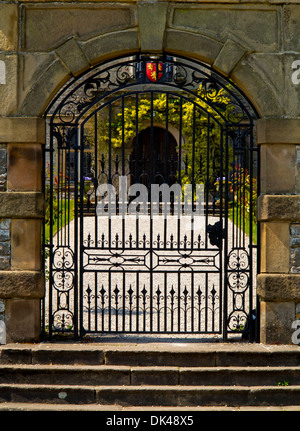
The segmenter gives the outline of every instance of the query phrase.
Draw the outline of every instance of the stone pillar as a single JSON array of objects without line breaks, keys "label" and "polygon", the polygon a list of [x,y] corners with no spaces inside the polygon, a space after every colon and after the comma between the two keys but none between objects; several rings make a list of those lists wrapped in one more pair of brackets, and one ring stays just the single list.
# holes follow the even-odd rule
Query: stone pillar
[{"label": "stone pillar", "polygon": [[0,157],[2,161],[0,176],[0,322],[0,343],[38,341],[40,333],[40,301],[44,294],[44,281],[42,269],[41,248],[41,231],[44,203],[42,188],[42,146],[45,140],[44,121],[38,118],[0,117]]},{"label": "stone pillar", "polygon": [[299,181],[300,161],[300,120],[278,119],[260,119],[257,126],[257,139],[260,146],[261,162],[261,194],[258,200],[258,215],[261,225],[261,266],[258,278],[258,293],[261,303],[261,342],[268,344],[292,344],[292,334],[295,329],[292,328],[292,323],[300,318],[300,185]]}]

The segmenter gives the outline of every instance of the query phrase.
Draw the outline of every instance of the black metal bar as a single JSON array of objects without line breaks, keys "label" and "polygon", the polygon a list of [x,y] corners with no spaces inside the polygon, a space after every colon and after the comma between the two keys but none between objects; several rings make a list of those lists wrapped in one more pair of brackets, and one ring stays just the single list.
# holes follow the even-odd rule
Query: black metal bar
[{"label": "black metal bar", "polygon": [[98,237],[98,227],[97,206],[97,189],[99,184],[98,181],[98,112],[96,112],[94,116],[94,128],[95,126],[94,133],[94,140],[95,138],[94,147],[94,168],[95,172],[94,177],[94,187],[95,197],[94,195],[95,201],[95,210],[94,214],[95,224],[95,241],[97,241]]},{"label": "black metal bar", "polygon": [[78,325],[79,327],[78,318],[78,305],[79,285],[78,287],[79,280],[78,273],[79,275],[78,260],[79,256],[78,255],[78,224],[79,220],[78,207],[78,146],[79,142],[78,130],[76,132],[76,145],[74,153],[74,338],[78,340]]},{"label": "black metal bar", "polygon": [[[223,337],[224,341],[227,341],[228,335],[228,280],[228,221],[228,178],[226,174],[225,191],[225,210],[224,214],[225,230],[224,252],[223,257],[224,255],[224,280],[222,284],[223,286],[224,292],[223,327]],[[225,140],[225,171],[228,172],[229,160],[229,131],[227,126],[224,133],[226,133]]]},{"label": "black metal bar", "polygon": [[[79,215],[80,219],[79,234],[79,248],[78,246],[79,254],[79,265],[80,269],[79,274],[79,305],[80,309],[79,316],[79,331],[81,337],[84,333],[83,311],[83,307],[84,283],[84,271],[82,270],[83,266],[83,258],[84,236],[84,219],[83,215],[84,203],[84,189],[85,181],[83,176],[84,170],[84,157],[85,153],[84,142],[84,126],[82,125],[80,129],[80,151],[79,155],[80,159],[79,176],[80,180],[79,201],[80,211]],[[76,199],[75,205],[78,205],[78,199]],[[88,314],[90,318],[90,311]],[[77,309],[77,305],[75,309]],[[90,326],[90,319],[89,323]],[[78,239],[78,233],[77,236]]]},{"label": "black metal bar", "polygon": [[207,230],[208,222],[208,215],[209,199],[210,179],[210,126],[211,122],[210,115],[207,115],[207,140],[206,147],[207,145],[206,158],[206,174],[205,189],[206,195],[205,199],[206,209],[205,216],[206,220],[205,225],[205,248],[209,247],[208,246],[208,234]]},{"label": "black metal bar", "polygon": [[[224,253],[223,242],[221,242],[220,252],[220,257],[219,286],[219,306],[222,311],[224,291],[227,289],[227,278],[225,274],[223,277],[223,268],[226,268],[226,260],[227,262],[226,254],[226,250]],[[220,218],[221,226],[223,226],[223,179],[224,174],[223,170],[224,158],[224,131],[222,127],[220,130]],[[219,326],[221,329],[223,324],[225,328],[226,322],[220,311],[220,319]],[[228,170],[225,169],[226,173],[226,187],[225,194],[228,198]],[[225,225],[225,236],[228,241],[228,226]],[[224,205],[228,207],[228,199]],[[228,209],[227,210],[227,214],[224,215],[228,218]],[[225,150],[225,159],[226,157],[226,148]]]},{"label": "black metal bar", "polygon": [[54,200],[53,192],[54,182],[53,175],[54,168],[53,165],[53,150],[54,152],[53,143],[53,130],[51,126],[50,131],[50,150],[49,154],[50,158],[49,165],[50,176],[49,181],[49,237],[49,311],[48,309],[49,315],[49,335],[50,339],[52,338],[53,330],[53,291],[52,287],[54,283],[53,276],[53,255],[54,251],[53,236],[53,222],[52,224],[53,216],[53,198]]}]

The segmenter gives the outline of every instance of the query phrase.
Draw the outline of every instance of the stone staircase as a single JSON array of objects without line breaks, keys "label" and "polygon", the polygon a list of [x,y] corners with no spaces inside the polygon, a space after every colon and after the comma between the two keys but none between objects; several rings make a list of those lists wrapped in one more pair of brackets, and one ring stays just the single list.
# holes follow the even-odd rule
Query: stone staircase
[{"label": "stone staircase", "polygon": [[20,344],[0,346],[0,410],[87,410],[166,409],[170,410],[201,409],[288,409],[300,410],[300,348],[296,346],[266,346],[261,344],[235,343],[118,343],[61,343]]}]

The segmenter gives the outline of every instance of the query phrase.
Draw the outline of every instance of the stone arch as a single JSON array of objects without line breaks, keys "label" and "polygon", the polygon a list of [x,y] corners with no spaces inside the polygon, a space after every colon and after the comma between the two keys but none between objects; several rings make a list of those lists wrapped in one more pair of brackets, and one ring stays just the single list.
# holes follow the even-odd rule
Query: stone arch
[{"label": "stone arch", "polygon": [[42,116],[46,108],[54,96],[65,83],[73,76],[77,76],[99,62],[115,57],[121,54],[130,54],[139,50],[139,40],[137,30],[127,30],[103,35],[84,44],[84,46],[80,45],[75,38],[68,39],[65,43],[56,49],[56,59],[43,72],[25,98],[19,112],[19,116],[37,117]]},{"label": "stone arch", "polygon": [[[55,60],[45,69],[26,96],[19,111],[19,116],[34,117],[42,116],[46,108],[54,96],[70,77],[75,77],[97,64],[120,55],[124,55],[146,50],[141,45],[140,35],[136,28],[122,31],[108,33],[92,39],[84,43],[79,43],[73,36],[55,50],[56,56]],[[276,95],[269,84],[248,61],[246,49],[229,39],[224,44],[218,41],[199,34],[175,29],[168,29],[165,33],[162,51],[168,52],[173,55],[182,55],[206,62],[222,74],[233,79],[255,107],[260,117],[268,117],[281,116],[280,107]]]}]

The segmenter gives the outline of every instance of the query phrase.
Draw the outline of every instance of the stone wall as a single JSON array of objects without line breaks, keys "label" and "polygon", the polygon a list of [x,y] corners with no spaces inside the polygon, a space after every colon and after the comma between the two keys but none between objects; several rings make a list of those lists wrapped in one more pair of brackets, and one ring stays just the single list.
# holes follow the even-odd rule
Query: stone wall
[{"label": "stone wall", "polygon": [[[38,121],[11,117],[0,117],[0,130],[1,140],[7,142],[0,147],[0,156],[5,163],[0,168],[5,180],[0,191],[0,343],[4,341],[9,342],[15,341],[38,340],[40,332],[40,299],[44,293],[44,287],[41,258],[41,222],[44,206],[42,190],[42,148],[39,142],[44,140],[43,133],[39,131]],[[44,130],[43,119],[40,123]]]},{"label": "stone wall", "polygon": [[7,219],[4,219],[0,220],[0,270],[7,270],[11,268],[11,249],[10,234],[11,220],[6,218]]},{"label": "stone wall", "polygon": [[300,224],[291,224],[290,229],[290,238],[291,256],[290,254],[291,260],[290,264],[291,266],[291,273],[293,273],[300,274]]},{"label": "stone wall", "polygon": [[300,5],[298,0],[269,0],[137,1],[133,0],[115,1],[72,1],[25,0],[0,2],[0,219],[10,229],[1,229],[3,239],[0,243],[0,260],[10,266],[0,268],[0,306],[0,322],[5,315],[6,341],[22,341],[39,339],[39,300],[44,294],[40,247],[40,230],[43,213],[42,174],[42,149],[45,142],[43,113],[54,95],[70,77],[78,75],[99,62],[115,56],[136,52],[181,54],[205,61],[221,73],[233,79],[254,104],[260,117],[257,130],[258,142],[261,148],[261,189],[259,216],[261,223],[261,273],[257,279],[261,304],[261,342],[291,343],[291,323],[296,317],[300,296],[300,275],[298,269],[298,237],[293,233],[300,222],[299,200],[300,190],[300,68],[297,64],[300,59]]}]

